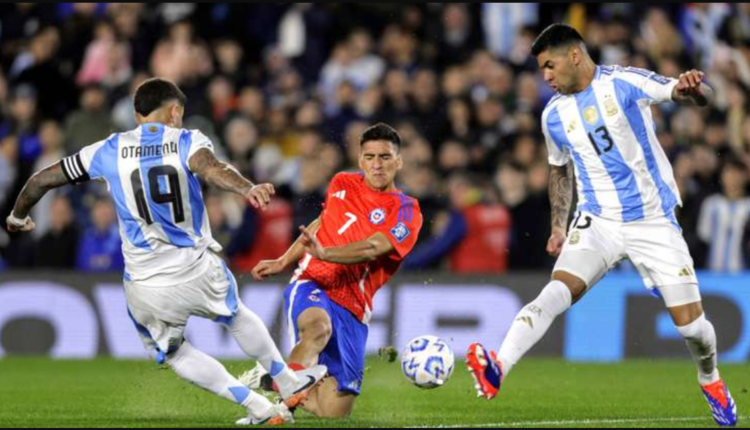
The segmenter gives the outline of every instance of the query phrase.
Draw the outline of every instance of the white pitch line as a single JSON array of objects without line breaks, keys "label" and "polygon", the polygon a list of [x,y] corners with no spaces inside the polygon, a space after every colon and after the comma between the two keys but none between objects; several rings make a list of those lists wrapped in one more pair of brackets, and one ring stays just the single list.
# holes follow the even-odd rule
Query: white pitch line
[{"label": "white pitch line", "polygon": [[[430,426],[408,427],[416,429],[427,428],[452,429],[467,428],[486,428],[533,427],[568,426],[574,427],[584,425],[613,425],[636,424],[647,422],[650,423],[684,423],[699,422],[713,419],[709,416],[704,417],[666,418],[652,418],[646,417],[638,419],[621,419],[599,420],[577,420],[551,421],[525,421],[485,424],[470,424],[443,426]],[[750,416],[738,417],[738,421],[744,421],[750,419]]]}]

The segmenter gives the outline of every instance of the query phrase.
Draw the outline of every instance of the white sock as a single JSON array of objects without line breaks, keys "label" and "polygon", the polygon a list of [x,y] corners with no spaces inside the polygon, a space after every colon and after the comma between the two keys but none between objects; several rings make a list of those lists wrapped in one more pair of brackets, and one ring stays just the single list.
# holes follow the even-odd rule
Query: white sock
[{"label": "white sock", "polygon": [[677,328],[685,339],[689,350],[698,368],[698,377],[700,385],[707,385],[718,381],[720,377],[717,367],[717,343],[715,330],[712,324],[706,319],[705,314],[689,325]]},{"label": "white sock", "polygon": [[506,337],[498,354],[498,358],[502,365],[504,378],[508,375],[512,369],[529,350],[541,340],[557,317],[569,309],[572,305],[572,296],[567,286],[559,281],[553,281],[546,286],[537,299],[525,307],[518,315]]},{"label": "white sock", "polygon": [[276,383],[282,395],[293,393],[299,384],[299,380],[294,372],[288,368],[270,334],[266,326],[256,314],[241,304],[236,316],[228,329],[243,351],[250,357],[257,360],[269,373]]},{"label": "white sock", "polygon": [[228,400],[246,407],[251,415],[256,418],[261,418],[267,416],[273,405],[268,399],[253,392],[233,377],[218,361],[193,347],[187,341],[176,352],[168,358],[167,363],[180,377],[202,388]]}]

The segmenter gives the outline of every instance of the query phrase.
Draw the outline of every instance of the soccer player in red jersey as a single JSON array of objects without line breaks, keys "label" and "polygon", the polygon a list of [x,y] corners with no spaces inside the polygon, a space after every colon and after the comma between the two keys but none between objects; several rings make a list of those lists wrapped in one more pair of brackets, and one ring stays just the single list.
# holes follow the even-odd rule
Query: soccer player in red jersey
[{"label": "soccer player in red jersey", "polygon": [[[361,138],[360,173],[342,173],[335,176],[329,187],[324,210],[319,218],[308,227],[301,227],[302,235],[286,254],[277,260],[261,262],[253,271],[254,278],[259,281],[280,273],[298,262],[299,267],[285,295],[285,308],[291,335],[295,346],[289,359],[290,366],[309,367],[320,363],[328,366],[330,376],[310,394],[303,406],[306,410],[320,417],[339,418],[348,417],[360,392],[364,376],[366,343],[374,296],[398,270],[402,262],[415,245],[424,221],[418,202],[399,191],[395,185],[395,177],[404,164],[400,153],[401,139],[395,130],[384,124],[378,124],[365,131]],[[250,387],[264,388],[262,369],[258,368],[240,379]]]}]

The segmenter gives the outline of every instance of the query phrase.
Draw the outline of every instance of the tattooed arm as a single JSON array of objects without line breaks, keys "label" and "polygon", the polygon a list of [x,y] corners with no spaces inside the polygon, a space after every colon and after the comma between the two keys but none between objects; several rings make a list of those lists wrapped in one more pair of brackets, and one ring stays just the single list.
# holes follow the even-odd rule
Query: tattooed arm
[{"label": "tattooed arm", "polygon": [[567,236],[567,229],[573,197],[573,179],[572,164],[560,167],[556,166],[552,166],[551,170],[549,191],[552,210],[552,234],[549,240],[547,248],[547,252],[554,257],[558,257],[561,252]]},{"label": "tattooed arm", "polygon": [[7,220],[7,229],[11,232],[27,232],[32,231],[35,227],[34,222],[29,218],[29,214],[32,209],[42,198],[48,191],[68,184],[69,180],[63,172],[62,165],[58,162],[42,170],[31,177],[24,187],[16,202],[13,210]]},{"label": "tattooed arm", "polygon": [[224,191],[232,192],[243,196],[256,208],[261,209],[265,209],[270,202],[271,198],[275,193],[274,187],[270,184],[255,185],[250,181],[242,176],[234,167],[218,160],[210,150],[206,149],[201,149],[192,156],[189,161],[189,166],[192,171],[209,184]]}]

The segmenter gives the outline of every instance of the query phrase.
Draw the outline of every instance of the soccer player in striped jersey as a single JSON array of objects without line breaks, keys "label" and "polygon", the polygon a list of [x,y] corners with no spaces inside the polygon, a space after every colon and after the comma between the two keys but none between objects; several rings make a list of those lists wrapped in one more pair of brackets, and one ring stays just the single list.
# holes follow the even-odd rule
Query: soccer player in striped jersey
[{"label": "soccer player in striped jersey", "polygon": [[[186,97],[175,84],[156,77],[146,81],[136,91],[134,105],[138,127],[132,131],[114,134],[35,174],[27,183],[7,220],[8,231],[32,231],[35,226],[28,214],[47,191],[69,184],[78,184],[93,180],[105,181],[116,206],[126,265],[124,282],[129,314],[148,349],[154,353],[158,362],[167,364],[181,377],[209,391],[245,407],[249,414],[237,424],[284,424],[293,420],[288,408],[296,407],[328,372],[324,365],[295,373],[285,363],[263,322],[240,302],[235,278],[217,254],[222,249],[212,236],[199,178],[220,189],[242,195],[260,210],[268,205],[275,189],[270,184],[256,185],[243,177],[232,167],[216,159],[209,139],[199,131],[182,129],[182,121]],[[190,316],[207,318],[226,326],[245,353],[260,363],[274,378],[285,402],[276,406],[262,396],[251,391],[229,374],[219,362],[191,346],[182,336]]]},{"label": "soccer player in striped jersey", "polygon": [[[491,399],[497,395],[502,383],[522,357],[543,337],[555,319],[566,311],[623,259],[629,258],[638,269],[647,287],[663,299],[698,368],[698,380],[716,421],[720,425],[736,425],[736,406],[717,369],[717,348],[714,327],[705,317],[693,262],[674,212],[682,203],[671,166],[657,139],[650,109],[652,104],[672,101],[700,106],[708,105],[714,93],[703,81],[704,73],[694,70],[684,73],[677,79],[670,79],[645,70],[614,66],[597,66],[588,54],[583,38],[573,27],[556,24],[547,28],[534,43],[532,50],[547,83],[557,92],[543,112],[542,124],[552,168],[550,184],[553,232],[548,245],[548,253],[559,258],[550,283],[543,290],[539,297],[520,312],[497,354],[488,351],[480,344],[471,345],[467,360],[481,396]],[[574,175],[577,181],[579,208],[568,230]]]}]

